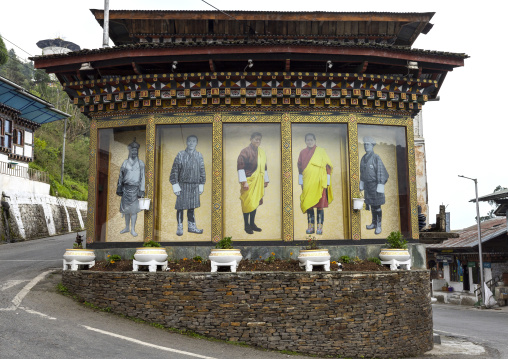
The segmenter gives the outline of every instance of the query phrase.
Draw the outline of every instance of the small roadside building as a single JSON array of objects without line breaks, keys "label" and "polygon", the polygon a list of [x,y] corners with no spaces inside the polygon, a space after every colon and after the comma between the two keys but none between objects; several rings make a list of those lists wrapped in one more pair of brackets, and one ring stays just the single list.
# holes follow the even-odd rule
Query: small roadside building
[{"label": "small roadside building", "polygon": [[[446,240],[439,244],[431,244],[426,246],[427,256],[427,266],[431,271],[431,277],[434,290],[440,290],[445,283],[454,288],[454,291],[461,291],[473,293],[478,288],[480,281],[480,270],[478,244],[478,236],[477,225],[458,231],[459,237]],[[481,222],[481,231],[484,273],[484,281],[490,285],[502,280],[503,273],[508,273],[508,244],[507,225],[505,217],[499,217]]]},{"label": "small roadside building", "polygon": [[43,124],[67,118],[70,116],[55,108],[51,103],[31,94],[23,88],[3,77],[0,77],[0,186],[3,192],[16,191],[22,191],[38,194],[49,194],[50,187],[46,173],[29,168],[28,164],[33,161],[34,135],[35,130]]},{"label": "small roadside building", "polygon": [[[229,16],[217,11],[141,11],[115,10],[109,12],[109,35],[116,46],[33,57],[35,67],[55,74],[76,106],[91,119],[89,200],[87,222],[88,248],[134,247],[143,241],[154,240],[169,245],[209,245],[227,236],[251,246],[276,245],[305,239],[310,232],[330,244],[381,244],[391,231],[400,230],[407,239],[418,240],[418,175],[416,158],[424,159],[422,139],[415,145],[414,119],[427,101],[435,99],[448,73],[465,64],[466,54],[414,49],[412,45],[417,37],[430,31],[433,13],[374,13],[225,11]],[[134,197],[143,196],[151,201],[149,209],[132,216],[127,209],[124,182]],[[321,148],[319,160],[309,167],[323,169],[315,179],[306,179],[311,156],[304,153]],[[245,186],[256,168],[260,169],[257,193],[252,199]],[[321,201],[308,205],[305,183],[311,183]],[[362,197],[367,201],[363,211],[354,209],[353,199]],[[104,25],[104,10],[90,10],[100,25]],[[182,168],[182,161],[195,164]]]}]

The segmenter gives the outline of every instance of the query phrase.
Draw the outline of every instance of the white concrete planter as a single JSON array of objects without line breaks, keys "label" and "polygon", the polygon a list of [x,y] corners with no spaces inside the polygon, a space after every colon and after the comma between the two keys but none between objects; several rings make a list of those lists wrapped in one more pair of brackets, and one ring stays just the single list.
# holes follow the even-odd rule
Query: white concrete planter
[{"label": "white concrete planter", "polygon": [[134,255],[134,259],[139,262],[148,262],[153,261],[158,262],[162,262],[166,261],[168,256],[165,248],[161,247],[141,247],[136,249],[136,251]]},{"label": "white concrete planter", "polygon": [[390,270],[396,270],[404,266],[406,270],[411,270],[411,262],[410,255],[408,249],[400,249],[386,248],[382,248],[379,257],[381,261],[381,264],[386,265],[390,265]]},{"label": "white concrete planter", "polygon": [[161,247],[141,247],[136,249],[134,256],[133,265],[133,271],[138,271],[140,266],[148,266],[149,272],[157,272],[157,266],[161,266],[163,271],[167,270],[168,266],[167,258],[168,256],[165,248]]},{"label": "white concrete planter", "polygon": [[353,209],[355,210],[359,210],[363,209],[363,207],[365,199],[363,198],[353,198]]},{"label": "white concrete planter", "polygon": [[298,259],[300,263],[299,266],[305,266],[306,271],[312,271],[314,265],[324,265],[326,271],[330,271],[330,255],[327,249],[319,249],[305,250],[301,249],[299,253]]},{"label": "white concrete planter", "polygon": [[63,256],[64,259],[68,261],[86,262],[94,261],[96,256],[95,255],[94,250],[90,249],[66,249],[66,251]]},{"label": "white concrete planter", "polygon": [[148,198],[138,198],[139,208],[142,210],[149,210],[150,208],[150,199]]},{"label": "white concrete planter", "polygon": [[410,259],[410,255],[408,249],[398,249],[386,248],[382,248],[379,257],[382,261],[386,261],[395,260],[401,262],[406,261]]},{"label": "white concrete planter", "polygon": [[67,270],[69,265],[71,270],[77,270],[79,265],[88,265],[89,268],[95,265],[95,258],[96,258],[94,250],[90,249],[66,249],[66,250],[63,256],[63,270]]},{"label": "white concrete planter", "polygon": [[235,272],[238,265],[243,258],[240,249],[211,249],[211,254],[210,252],[209,258],[211,262],[211,272],[216,272],[218,266],[227,266],[231,267],[231,272]]}]

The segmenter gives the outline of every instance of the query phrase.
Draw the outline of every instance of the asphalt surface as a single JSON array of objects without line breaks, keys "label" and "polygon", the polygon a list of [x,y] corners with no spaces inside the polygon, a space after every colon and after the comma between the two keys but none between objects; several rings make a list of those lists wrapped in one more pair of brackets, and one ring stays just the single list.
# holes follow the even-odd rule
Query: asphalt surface
[{"label": "asphalt surface", "polygon": [[[0,359],[33,358],[131,358],[232,358],[311,358],[304,356],[295,356],[182,335],[88,307],[58,292],[57,287],[61,280],[62,256],[66,248],[71,248],[76,234],[70,234],[31,241],[0,245]],[[440,335],[441,344],[436,344],[434,349],[419,358],[468,358],[472,359],[487,358],[508,358],[508,345],[505,339],[508,332],[508,306],[498,309],[480,310],[461,306],[434,304],[434,331]]]}]

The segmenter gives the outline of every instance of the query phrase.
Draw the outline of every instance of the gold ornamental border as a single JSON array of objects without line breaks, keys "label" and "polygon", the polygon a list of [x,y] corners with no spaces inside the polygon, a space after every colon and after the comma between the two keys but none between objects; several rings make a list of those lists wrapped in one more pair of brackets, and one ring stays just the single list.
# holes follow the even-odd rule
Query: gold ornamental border
[{"label": "gold ornamental border", "polygon": [[[414,143],[414,134],[413,121],[410,116],[395,117],[387,114],[383,115],[375,115],[367,116],[359,114],[357,116],[357,125],[361,124],[382,125],[406,127],[406,137],[408,160],[408,167],[409,171],[408,176],[409,181],[411,217],[411,230],[413,239],[419,239],[418,214],[417,192],[416,177],[416,165]],[[359,177],[359,168],[355,170],[355,175]],[[354,189],[358,188],[359,182],[354,185]],[[358,162],[358,153],[355,158]],[[351,176],[353,176],[353,171],[351,171]],[[358,143],[358,139],[356,139],[356,143]]]},{"label": "gold ornamental border", "polygon": [[[359,193],[358,124],[370,124],[406,127],[410,193],[412,238],[418,239],[418,227],[416,173],[413,126],[413,122],[410,116],[400,116],[383,113],[369,114],[346,111],[327,111],[321,109],[304,113],[293,111],[284,112],[258,111],[244,111],[240,113],[216,112],[198,112],[163,114],[143,114],[130,119],[128,115],[97,119],[92,117],[90,129],[89,175],[89,191],[87,225],[87,244],[95,241],[95,215],[97,175],[98,129],[132,126],[146,126],[147,137],[147,156],[146,195],[154,205],[156,130],[156,126],[167,124],[211,123],[213,127],[212,169],[213,173],[212,186],[212,241],[217,242],[223,237],[223,123],[281,123],[282,186],[283,206],[281,222],[283,223],[281,236],[283,241],[294,241],[292,162],[291,146],[292,142],[291,127],[292,123],[344,123],[348,125],[349,191],[347,200],[349,204]],[[355,240],[361,240],[360,212],[352,210],[352,205],[347,208],[351,217],[350,228],[345,235]],[[153,240],[155,223],[153,205],[150,210],[145,212],[145,226],[144,241]]]}]

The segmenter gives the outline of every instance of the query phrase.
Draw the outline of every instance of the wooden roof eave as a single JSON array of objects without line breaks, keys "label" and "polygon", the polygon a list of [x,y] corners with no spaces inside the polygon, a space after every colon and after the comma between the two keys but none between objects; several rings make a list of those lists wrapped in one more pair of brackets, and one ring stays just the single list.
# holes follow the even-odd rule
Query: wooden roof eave
[{"label": "wooden roof eave", "polygon": [[175,58],[186,55],[207,55],[211,58],[215,55],[249,55],[271,53],[281,53],[285,59],[292,54],[307,54],[337,56],[341,55],[371,57],[399,60],[421,62],[459,67],[464,66],[464,58],[456,56],[450,56],[408,52],[397,50],[351,47],[333,47],[286,45],[274,45],[270,46],[228,46],[198,47],[135,49],[128,49],[70,56],[33,58],[35,69],[53,69],[58,70],[59,67],[75,64],[78,70],[81,63],[124,59],[127,65],[133,61],[140,62],[143,57],[168,57]]},{"label": "wooden roof eave", "polygon": [[[261,21],[351,21],[374,21],[417,22],[415,21],[429,22],[436,12],[416,13],[363,12],[285,12],[251,11],[223,10],[223,11],[238,20]],[[233,20],[222,12],[214,11],[183,11],[145,10],[110,10],[109,13],[110,20],[118,19],[129,20],[138,20],[142,19],[149,20]],[[104,11],[101,9],[89,9],[97,20],[104,20]]]}]

